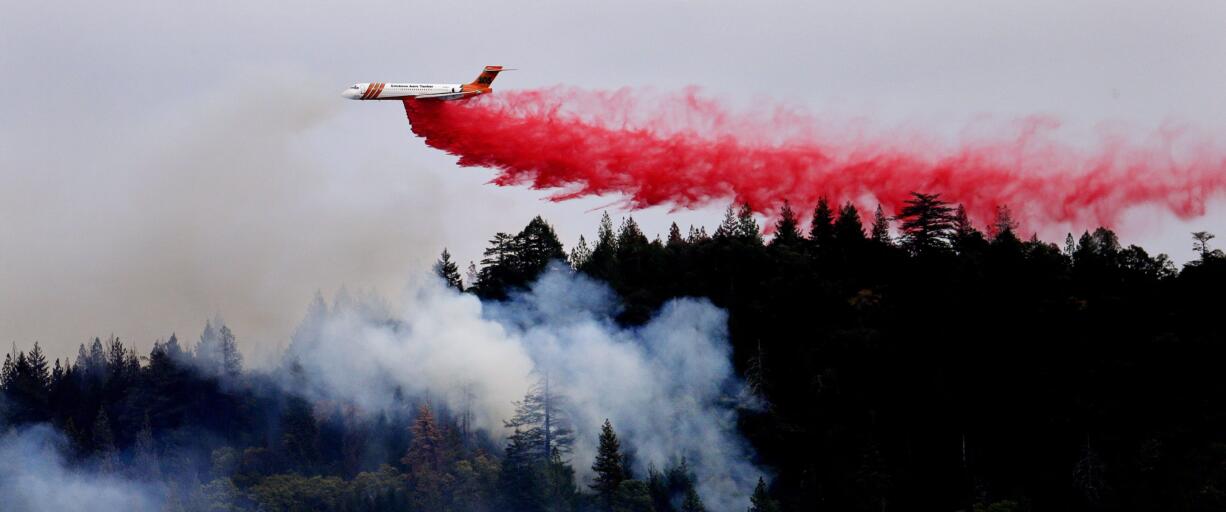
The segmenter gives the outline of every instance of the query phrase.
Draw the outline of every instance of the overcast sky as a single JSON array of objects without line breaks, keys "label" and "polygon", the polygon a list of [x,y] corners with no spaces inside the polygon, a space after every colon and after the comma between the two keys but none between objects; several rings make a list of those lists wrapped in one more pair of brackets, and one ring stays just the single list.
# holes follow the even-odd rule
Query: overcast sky
[{"label": "overcast sky", "polygon": [[[113,333],[146,349],[173,331],[194,341],[206,317],[219,313],[232,325],[250,357],[264,358],[286,339],[317,289],[330,297],[342,285],[394,295],[410,273],[423,268],[446,245],[464,262],[476,258],[490,234],[517,230],[538,212],[556,225],[567,244],[594,231],[602,207],[618,203],[615,196],[556,204],[542,201],[548,193],[488,186],[489,170],[463,169],[410,135],[401,106],[390,102],[349,102],[338,95],[349,83],[371,81],[470,81],[486,63],[523,68],[498,78],[500,90],[566,84],[590,88],[641,87],[670,90],[694,84],[739,106],[764,98],[814,112],[950,133],[983,116],[1006,119],[1033,114],[1057,115],[1075,130],[1110,122],[1150,132],[1166,123],[1184,123],[1226,142],[1226,2],[913,1],[783,2],[620,1],[616,2],[294,2],[28,2],[0,1],[0,308],[0,334],[24,348],[37,339],[56,357],[73,352],[79,342]],[[1124,240],[1188,260],[1192,228],[1226,233],[1226,205],[1219,197],[1204,218],[1182,223],[1154,209],[1137,209],[1118,227]],[[667,210],[633,212],[649,235],[667,231]],[[716,224],[721,204],[705,210],[673,213],[680,223]]]}]

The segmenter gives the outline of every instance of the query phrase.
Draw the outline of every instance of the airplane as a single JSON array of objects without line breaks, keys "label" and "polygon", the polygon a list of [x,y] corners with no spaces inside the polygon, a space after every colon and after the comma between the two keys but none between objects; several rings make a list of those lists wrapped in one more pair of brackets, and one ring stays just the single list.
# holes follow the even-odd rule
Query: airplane
[{"label": "airplane", "polygon": [[343,97],[355,100],[401,100],[410,98],[421,100],[455,100],[473,97],[493,91],[490,85],[500,72],[512,70],[501,66],[486,66],[474,82],[463,84],[384,83],[355,83],[342,93]]}]

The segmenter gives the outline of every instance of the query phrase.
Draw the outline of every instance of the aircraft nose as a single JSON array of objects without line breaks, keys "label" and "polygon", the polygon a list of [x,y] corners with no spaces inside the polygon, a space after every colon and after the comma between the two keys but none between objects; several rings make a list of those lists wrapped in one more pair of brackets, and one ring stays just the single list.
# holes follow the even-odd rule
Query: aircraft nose
[{"label": "aircraft nose", "polygon": [[359,91],[351,88],[346,90],[342,92],[342,97],[349,99],[357,99],[359,95]]}]

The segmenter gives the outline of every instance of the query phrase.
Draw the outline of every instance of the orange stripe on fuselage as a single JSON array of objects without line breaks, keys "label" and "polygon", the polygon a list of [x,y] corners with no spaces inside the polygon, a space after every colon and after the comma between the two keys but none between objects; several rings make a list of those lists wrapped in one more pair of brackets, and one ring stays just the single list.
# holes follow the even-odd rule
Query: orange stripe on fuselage
[{"label": "orange stripe on fuselage", "polygon": [[386,85],[385,83],[378,83],[375,91],[372,97],[372,99],[378,99],[382,91]]},{"label": "orange stripe on fuselage", "polygon": [[362,100],[368,99],[373,88],[374,84],[372,83],[368,83],[368,85],[363,94],[361,97]]}]

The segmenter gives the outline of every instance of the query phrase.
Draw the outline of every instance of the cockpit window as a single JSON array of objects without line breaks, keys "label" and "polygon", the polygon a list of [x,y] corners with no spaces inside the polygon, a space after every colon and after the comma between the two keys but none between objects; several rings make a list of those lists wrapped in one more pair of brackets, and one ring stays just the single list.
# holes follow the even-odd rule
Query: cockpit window
[{"label": "cockpit window", "polygon": [[359,87],[356,83],[355,85],[353,85],[348,89],[359,89]]}]

